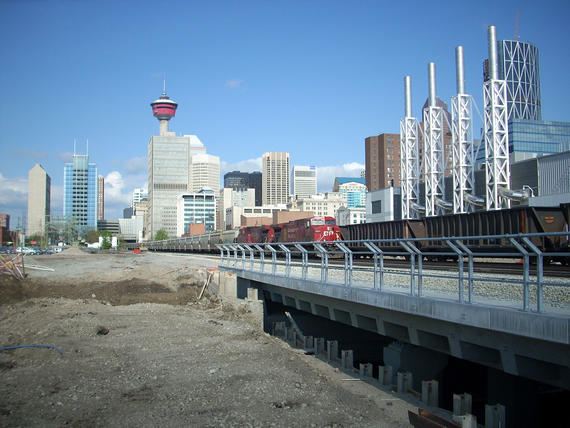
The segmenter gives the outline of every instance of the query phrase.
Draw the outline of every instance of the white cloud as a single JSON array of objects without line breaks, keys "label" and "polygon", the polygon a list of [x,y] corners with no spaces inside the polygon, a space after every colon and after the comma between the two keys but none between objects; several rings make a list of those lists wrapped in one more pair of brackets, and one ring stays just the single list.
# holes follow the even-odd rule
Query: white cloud
[{"label": "white cloud", "polygon": [[352,162],[341,165],[325,166],[317,166],[317,184],[319,192],[326,192],[331,191],[336,177],[360,177],[361,172],[365,167],[364,165],[357,162]]},{"label": "white cloud", "polygon": [[138,174],[147,172],[147,161],[146,157],[133,157],[125,162],[124,166],[126,174]]},{"label": "white cloud", "polygon": [[[27,205],[28,183],[26,178],[5,178],[0,172],[0,213],[5,213],[15,218],[23,215],[25,216],[27,212]],[[11,222],[11,228],[13,228],[17,225],[14,218]]]},{"label": "white cloud", "polygon": [[233,89],[240,88],[244,81],[239,79],[237,79],[227,80],[225,86]]},{"label": "white cloud", "polygon": [[228,163],[224,161],[221,161],[221,166],[220,168],[222,176],[227,172],[236,171],[246,172],[261,171],[261,157],[257,157],[259,158],[254,158],[241,161],[233,163]]},{"label": "white cloud", "polygon": [[57,154],[58,158],[64,162],[72,162],[73,160],[73,153],[69,152],[61,152]]},{"label": "white cloud", "polygon": [[147,188],[146,178],[146,174],[128,175],[124,177],[119,171],[112,171],[104,177],[105,183],[105,192],[104,196],[105,202],[105,219],[117,219],[123,217],[123,209],[129,206],[132,196],[132,192],[134,188],[140,187]]}]

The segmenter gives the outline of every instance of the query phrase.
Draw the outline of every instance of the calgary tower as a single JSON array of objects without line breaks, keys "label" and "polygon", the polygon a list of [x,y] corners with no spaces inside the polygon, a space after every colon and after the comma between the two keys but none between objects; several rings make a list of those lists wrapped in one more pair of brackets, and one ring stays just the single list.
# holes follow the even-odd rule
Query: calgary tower
[{"label": "calgary tower", "polygon": [[178,104],[174,101],[169,98],[166,94],[166,87],[165,83],[162,94],[158,99],[154,101],[150,104],[153,112],[153,116],[158,119],[160,124],[159,133],[160,136],[164,136],[168,135],[168,122],[175,114]]}]

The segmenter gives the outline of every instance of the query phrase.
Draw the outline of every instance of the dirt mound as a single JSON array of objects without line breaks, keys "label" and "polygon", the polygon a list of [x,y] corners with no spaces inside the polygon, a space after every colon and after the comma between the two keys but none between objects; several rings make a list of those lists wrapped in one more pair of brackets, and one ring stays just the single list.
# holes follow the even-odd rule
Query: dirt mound
[{"label": "dirt mound", "polygon": [[[32,279],[18,280],[7,277],[0,277],[0,304],[10,304],[33,298],[50,297],[76,299],[94,299],[107,302],[113,305],[127,305],[139,303],[162,303],[176,305],[184,305],[197,301],[203,283],[197,281],[180,284],[174,283],[167,285],[150,280],[138,278],[113,282],[64,282],[58,283],[43,281],[39,279]],[[209,293],[205,292],[203,298],[207,304],[211,298],[218,300]]]}]

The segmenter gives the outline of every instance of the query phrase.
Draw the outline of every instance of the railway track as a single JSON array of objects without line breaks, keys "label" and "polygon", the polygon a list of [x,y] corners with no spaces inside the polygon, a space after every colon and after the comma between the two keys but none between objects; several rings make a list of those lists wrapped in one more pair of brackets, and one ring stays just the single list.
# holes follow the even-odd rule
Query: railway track
[{"label": "railway track", "polygon": [[[474,262],[473,268],[475,273],[479,274],[484,273],[496,274],[519,275],[523,275],[523,264],[518,262],[508,261],[496,261],[492,262]],[[563,266],[559,264],[545,264],[543,267],[543,275],[549,277],[570,278],[570,266]],[[423,269],[453,272],[458,270],[458,262],[432,261],[426,261],[424,260],[422,264]],[[384,268],[399,268],[404,269],[410,267],[410,262],[406,260],[390,259],[384,259]],[[357,259],[352,263],[356,267],[373,267],[373,258],[367,258],[365,259]],[[345,262],[341,259],[331,259],[328,264],[336,266],[343,266]],[[531,264],[529,271],[530,275],[536,275],[536,265]],[[467,272],[468,268],[468,263],[464,262],[464,271]]]}]

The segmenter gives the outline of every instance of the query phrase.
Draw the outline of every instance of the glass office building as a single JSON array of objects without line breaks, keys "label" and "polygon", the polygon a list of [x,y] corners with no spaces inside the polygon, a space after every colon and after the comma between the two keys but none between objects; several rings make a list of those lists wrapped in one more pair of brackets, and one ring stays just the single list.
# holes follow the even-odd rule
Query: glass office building
[{"label": "glass office building", "polygon": [[570,150],[570,122],[559,122],[536,120],[528,120],[514,119],[509,121],[508,130],[509,152],[513,161],[521,160],[542,155],[558,153]]},{"label": "glass office building", "polygon": [[190,224],[204,224],[205,228],[205,232],[211,232],[215,230],[216,226],[216,199],[214,191],[210,189],[204,189],[194,193],[183,193],[178,196],[177,201],[177,236],[181,236],[188,232]]},{"label": "glass office building", "polygon": [[75,223],[79,236],[83,235],[86,231],[92,229],[97,230],[97,209],[98,177],[96,163],[89,163],[88,155],[80,155],[74,154],[72,163],[66,163],[64,167],[64,202],[63,211],[65,219]]},{"label": "glass office building", "polygon": [[498,67],[499,79],[506,81],[507,87],[507,107],[509,120],[514,119],[518,119],[541,120],[541,97],[539,67],[539,53],[537,48],[529,43],[511,40],[502,40],[497,42],[498,46]]}]

